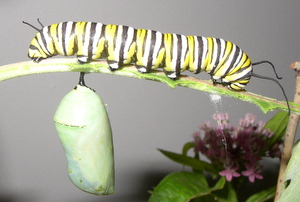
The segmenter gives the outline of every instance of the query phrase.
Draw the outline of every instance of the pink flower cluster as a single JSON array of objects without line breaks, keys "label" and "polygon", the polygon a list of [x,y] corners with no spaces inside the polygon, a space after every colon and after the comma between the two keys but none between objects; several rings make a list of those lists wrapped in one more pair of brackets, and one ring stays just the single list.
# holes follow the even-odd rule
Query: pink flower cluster
[{"label": "pink flower cluster", "polygon": [[257,179],[262,179],[260,160],[265,156],[276,157],[280,157],[281,150],[280,147],[281,144],[277,144],[271,148],[267,148],[267,142],[272,137],[273,133],[268,130],[264,129],[264,123],[255,121],[255,116],[251,114],[246,114],[245,118],[240,120],[238,126],[233,126],[229,124],[229,119],[228,114],[214,114],[213,118],[217,123],[216,127],[212,126],[210,122],[206,122],[200,125],[200,130],[194,133],[194,140],[196,144],[195,149],[196,152],[200,152],[208,158],[214,166],[220,170],[219,174],[226,177],[226,181],[230,181],[235,177],[243,176],[248,177],[249,181],[253,182]]}]

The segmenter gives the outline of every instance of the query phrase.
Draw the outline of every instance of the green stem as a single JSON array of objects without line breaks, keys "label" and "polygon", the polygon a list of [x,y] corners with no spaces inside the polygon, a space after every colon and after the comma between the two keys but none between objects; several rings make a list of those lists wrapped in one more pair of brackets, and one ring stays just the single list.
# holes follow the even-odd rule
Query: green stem
[{"label": "green stem", "polygon": [[[230,90],[220,85],[215,85],[210,81],[195,79],[197,78],[186,76],[182,76],[177,80],[170,80],[162,71],[154,71],[150,73],[143,74],[138,72],[134,66],[129,66],[117,71],[110,71],[106,62],[104,61],[99,61],[86,64],[83,65],[76,62],[76,59],[68,58],[62,59],[51,59],[45,60],[39,63],[35,63],[30,61],[11,64],[0,67],[0,81],[11,79],[17,77],[34,74],[56,72],[90,72],[110,74],[149,80],[158,81],[166,84],[173,88],[180,86],[203,91],[214,94],[218,94],[230,97],[255,104],[265,113],[276,109],[288,111],[285,101],[280,101],[249,92],[245,91],[238,92]],[[291,102],[290,101],[291,109],[295,114],[300,114],[300,106]]]}]

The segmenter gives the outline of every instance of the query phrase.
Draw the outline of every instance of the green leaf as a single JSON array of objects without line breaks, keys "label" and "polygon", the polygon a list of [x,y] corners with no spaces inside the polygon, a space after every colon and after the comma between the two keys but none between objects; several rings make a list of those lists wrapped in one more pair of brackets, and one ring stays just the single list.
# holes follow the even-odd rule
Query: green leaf
[{"label": "green leaf", "polygon": [[218,174],[218,172],[215,168],[215,167],[208,163],[204,161],[200,160],[184,155],[171,152],[160,149],[159,150],[160,152],[170,159],[174,161],[183,165],[189,166],[196,170],[206,171],[211,173],[212,174]]},{"label": "green leaf", "polygon": [[[228,202],[228,201],[232,202],[236,202],[238,201],[235,189],[234,188],[230,182],[227,182],[224,187],[225,188],[216,191],[211,194],[213,195],[215,200],[219,202]],[[225,178],[224,179],[225,181]]]},{"label": "green leaf", "polygon": [[275,197],[276,187],[275,185],[274,187],[272,187],[266,190],[264,190],[260,192],[254,194],[247,199],[246,202],[263,202],[274,198]]},{"label": "green leaf", "polygon": [[226,182],[225,177],[221,177],[214,187],[210,190],[213,191],[209,194],[205,195],[203,195],[194,199],[193,198],[193,202],[209,202],[213,201],[226,202],[228,201],[235,202],[236,195],[234,190],[228,190],[228,186]]},{"label": "green leaf", "polygon": [[208,184],[204,175],[199,173],[193,172],[176,172],[168,175],[162,180],[154,190],[148,202],[181,202],[190,201],[190,200],[200,196],[212,194],[210,193],[216,190],[222,189],[225,183],[225,179],[220,179],[213,188],[209,188]]},{"label": "green leaf", "polygon": [[223,188],[225,186],[226,182],[225,177],[221,177],[219,180],[212,189],[214,191],[215,190],[219,190]]},{"label": "green leaf", "polygon": [[299,171],[300,165],[300,145],[298,142],[294,148],[293,152],[286,169],[285,173],[284,180],[281,190],[282,190],[278,202],[300,201],[300,193],[299,189],[300,185]]},{"label": "green leaf", "polygon": [[233,187],[231,183],[226,181],[224,177],[223,177],[218,181],[223,180],[223,185],[221,188],[217,189],[210,194],[196,198],[193,202],[209,202],[213,201],[220,202],[236,202],[238,201],[237,197],[236,192]]},{"label": "green leaf", "polygon": [[182,152],[183,155],[187,155],[187,153],[190,149],[195,148],[195,144],[196,146],[195,142],[190,142],[186,143],[183,147]]},{"label": "green leaf", "polygon": [[192,198],[200,194],[200,193],[207,194],[209,193],[209,189],[208,184],[204,175],[199,173],[181,172],[176,172],[168,175],[162,180],[154,190],[151,195],[149,202],[179,202],[188,201]]},{"label": "green leaf", "polygon": [[284,111],[279,111],[278,113],[274,115],[274,117],[269,120],[266,124],[264,128],[267,129],[268,129],[275,133],[274,134],[270,140],[268,142],[268,148],[269,148],[276,142],[284,136],[285,132],[289,119],[288,113]]}]

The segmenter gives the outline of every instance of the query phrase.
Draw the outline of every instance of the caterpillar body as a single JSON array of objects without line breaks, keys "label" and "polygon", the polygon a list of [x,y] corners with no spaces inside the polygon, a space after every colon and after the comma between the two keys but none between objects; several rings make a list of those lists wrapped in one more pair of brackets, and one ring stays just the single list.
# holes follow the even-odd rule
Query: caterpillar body
[{"label": "caterpillar body", "polygon": [[111,69],[116,70],[127,65],[135,65],[141,73],[146,73],[161,67],[169,78],[176,79],[180,76],[180,73],[187,70],[196,74],[203,71],[210,74],[212,81],[234,90],[243,90],[250,80],[251,76],[272,80],[276,82],[282,90],[286,100],[287,100],[286,94],[278,81],[272,78],[259,75],[253,73],[253,66],[263,63],[269,63],[272,67],[278,79],[280,79],[275,70],[273,64],[268,61],[253,63],[245,52],[232,42],[219,38],[196,36],[187,36],[180,34],[162,33],[158,31],[143,29],[136,29],[129,26],[106,24],[91,22],[73,22],[69,21],[50,25],[51,26],[44,26],[39,22],[43,28],[39,29],[25,22],[24,23],[29,25],[39,31],[31,42],[29,49],[28,55],[33,61],[38,62],[44,59],[57,55],[57,54],[67,56],[76,55],[77,59],[79,63],[87,63],[99,59],[106,59]]},{"label": "caterpillar body", "polygon": [[106,109],[100,97],[91,89],[87,87],[83,84],[79,84],[63,98],[58,107],[54,116],[55,124],[57,132],[64,149],[67,158],[68,166],[68,174],[72,182],[80,189],[86,192],[97,195],[105,195],[114,193],[114,159],[112,133],[110,124]]}]

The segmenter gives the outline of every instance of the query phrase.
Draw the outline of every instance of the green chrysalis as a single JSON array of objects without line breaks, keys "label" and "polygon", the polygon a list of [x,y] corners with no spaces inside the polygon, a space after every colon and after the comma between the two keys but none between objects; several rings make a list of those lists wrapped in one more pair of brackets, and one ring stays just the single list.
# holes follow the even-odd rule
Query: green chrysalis
[{"label": "green chrysalis", "polygon": [[86,192],[97,195],[105,195],[114,193],[114,164],[113,147],[111,127],[106,109],[100,97],[91,89],[79,83],[75,88],[64,97],[59,105],[54,117],[57,132],[64,149],[68,163],[68,174],[73,183],[80,189]]}]

